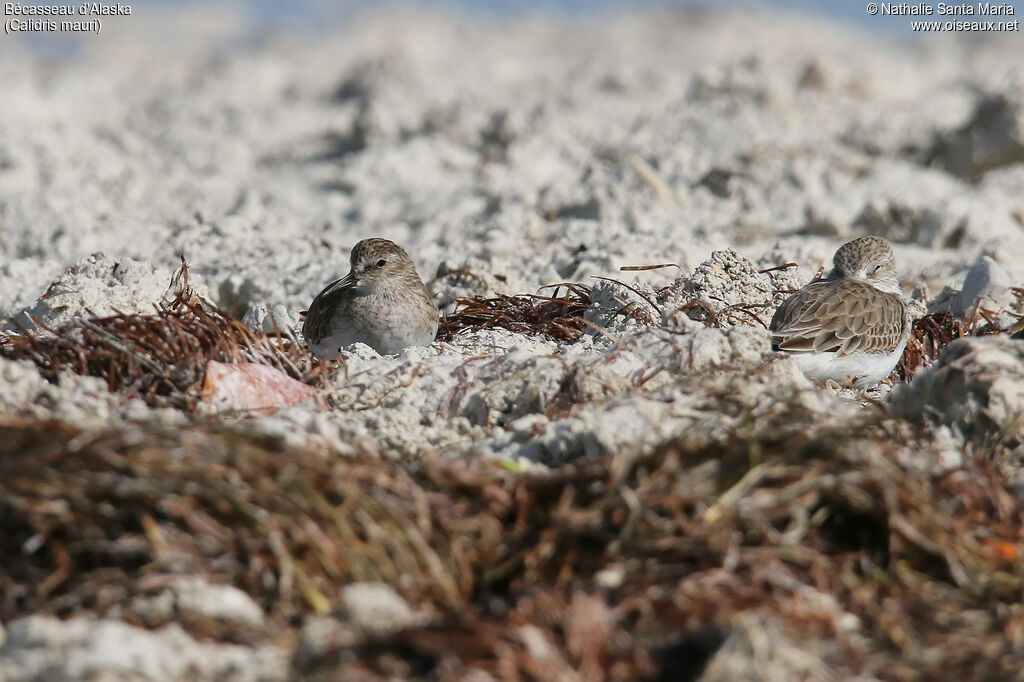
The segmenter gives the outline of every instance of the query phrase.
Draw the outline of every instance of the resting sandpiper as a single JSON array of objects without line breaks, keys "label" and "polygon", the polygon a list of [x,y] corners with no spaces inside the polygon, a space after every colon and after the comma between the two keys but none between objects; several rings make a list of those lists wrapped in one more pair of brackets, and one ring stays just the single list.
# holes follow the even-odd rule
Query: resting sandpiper
[{"label": "resting sandpiper", "polygon": [[350,273],[328,284],[314,299],[307,312],[302,331],[311,349],[320,357],[334,359],[342,347],[357,342],[365,343],[382,355],[397,353],[407,347],[429,345],[435,338],[438,326],[438,308],[419,277],[414,264],[405,250],[389,240],[378,238],[361,240],[353,247],[350,257]]},{"label": "resting sandpiper", "polygon": [[845,243],[836,252],[833,261],[834,269],[822,279],[812,281],[785,301],[776,311],[769,326],[772,336],[773,349],[793,353],[806,376],[821,381],[832,380],[845,387],[864,388],[874,385],[890,374],[900,359],[911,332],[913,320],[906,300],[900,290],[893,251],[885,240],[874,237],[861,237]]}]

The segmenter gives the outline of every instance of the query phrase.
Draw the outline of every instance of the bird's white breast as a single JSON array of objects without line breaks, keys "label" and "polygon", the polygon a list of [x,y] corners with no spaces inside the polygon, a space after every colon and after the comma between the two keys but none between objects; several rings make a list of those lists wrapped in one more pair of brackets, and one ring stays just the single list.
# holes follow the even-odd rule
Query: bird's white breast
[{"label": "bird's white breast", "polygon": [[835,352],[806,352],[794,354],[803,373],[810,378],[820,381],[833,380],[843,386],[852,386],[856,388],[866,388],[874,385],[889,375],[901,358],[907,342],[905,338],[893,351],[887,354],[877,353],[856,353],[840,357]]}]

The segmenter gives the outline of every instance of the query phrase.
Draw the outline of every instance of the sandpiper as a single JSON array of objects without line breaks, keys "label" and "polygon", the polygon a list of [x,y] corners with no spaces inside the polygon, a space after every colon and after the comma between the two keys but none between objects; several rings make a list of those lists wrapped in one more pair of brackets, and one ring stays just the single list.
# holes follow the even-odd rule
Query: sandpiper
[{"label": "sandpiper", "polygon": [[307,312],[302,331],[311,350],[319,356],[334,360],[342,347],[357,342],[365,343],[381,354],[394,354],[407,347],[429,345],[435,338],[438,325],[438,308],[419,277],[414,264],[405,250],[389,240],[371,237],[358,242],[351,251],[349,274],[327,285],[314,299]]},{"label": "sandpiper", "polygon": [[833,259],[834,269],[823,278],[812,281],[786,300],[776,311],[769,326],[774,350],[793,352],[805,376],[821,381],[832,380],[845,387],[864,388],[874,385],[890,374],[900,359],[911,332],[913,320],[906,300],[900,290],[893,251],[885,240],[875,237],[861,237],[845,243],[836,252]]}]

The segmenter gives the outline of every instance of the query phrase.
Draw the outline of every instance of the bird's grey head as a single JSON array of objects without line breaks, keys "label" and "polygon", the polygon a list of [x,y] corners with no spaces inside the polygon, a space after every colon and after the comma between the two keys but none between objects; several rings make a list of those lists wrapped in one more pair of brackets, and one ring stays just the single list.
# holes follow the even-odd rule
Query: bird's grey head
[{"label": "bird's grey head", "polygon": [[833,259],[834,269],[828,279],[850,278],[862,280],[883,291],[900,294],[899,279],[895,266],[895,256],[889,244],[883,239],[869,236],[857,238],[842,245],[836,252]]},{"label": "bird's grey head", "polygon": [[353,247],[350,257],[351,271],[350,275],[360,287],[374,287],[384,283],[417,283],[422,285],[414,264],[405,250],[390,240],[379,238],[363,239]]}]

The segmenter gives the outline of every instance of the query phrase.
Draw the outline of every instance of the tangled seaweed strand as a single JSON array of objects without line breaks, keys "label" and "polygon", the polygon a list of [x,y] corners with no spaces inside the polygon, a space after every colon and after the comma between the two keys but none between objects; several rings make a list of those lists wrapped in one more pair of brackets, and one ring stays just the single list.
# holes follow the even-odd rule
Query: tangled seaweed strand
[{"label": "tangled seaweed strand", "polygon": [[895,381],[904,382],[910,381],[916,372],[934,363],[941,353],[942,349],[954,340],[968,336],[978,336],[999,333],[992,325],[980,325],[978,316],[969,321],[954,316],[947,312],[930,313],[915,321],[911,334],[903,354],[892,375]]},{"label": "tangled seaweed strand", "polygon": [[[1024,339],[1024,316],[1021,316],[1007,331],[1014,339]],[[1024,287],[1012,287],[1011,290],[1017,300],[1017,310],[1024,309]]]},{"label": "tangled seaweed strand", "polygon": [[279,331],[273,335],[251,330],[237,319],[196,295],[187,282],[187,266],[183,263],[175,278],[179,285],[169,301],[156,308],[155,315],[117,314],[105,317],[77,318],[58,329],[44,328],[47,334],[22,329],[21,333],[0,337],[0,356],[15,360],[28,359],[36,364],[45,378],[55,382],[63,370],[105,379],[110,390],[141,399],[154,406],[167,406],[190,410],[195,409],[203,384],[207,363],[211,360],[227,363],[248,362],[270,365],[303,382],[314,384],[326,380],[321,367],[295,338]]},{"label": "tangled seaweed strand", "polygon": [[[438,338],[443,341],[451,341],[460,331],[499,328],[529,335],[543,335],[555,340],[571,342],[578,338],[587,324],[583,315],[590,303],[590,289],[579,283],[564,283],[552,286],[556,291],[550,296],[523,294],[511,296],[501,294],[488,298],[463,298],[456,301],[456,311],[442,318]],[[558,296],[558,291],[563,285],[566,289],[565,296]]]},{"label": "tangled seaweed strand", "polygon": [[[204,428],[85,432],[52,422],[0,418],[0,621],[34,613],[115,615],[152,629],[166,624],[132,610],[133,597],[152,595],[173,575],[194,574],[244,589],[268,614],[267,633],[240,632],[221,622],[184,623],[195,636],[250,642],[274,641],[308,615],[329,613],[344,584],[366,581],[389,583],[430,620],[388,636],[359,631],[293,659],[293,679],[460,679],[467,670],[482,669],[498,679],[694,679],[682,666],[700,668],[729,632],[742,638],[749,617],[787,631],[804,656],[818,657],[837,680],[868,672],[885,680],[1012,679],[1024,654],[1024,544],[1024,507],[984,457],[968,457],[963,469],[940,473],[901,461],[907,450],[935,455],[928,437],[871,412],[854,428],[816,428],[807,412],[792,406],[769,418],[754,443],[737,433],[711,445],[670,438],[648,455],[627,452],[584,460],[545,474],[515,474],[486,461],[424,460],[415,467],[365,454],[338,459],[284,446],[275,440]],[[758,678],[756,646],[747,672],[731,679]],[[723,664],[738,665],[736,649]]]}]

